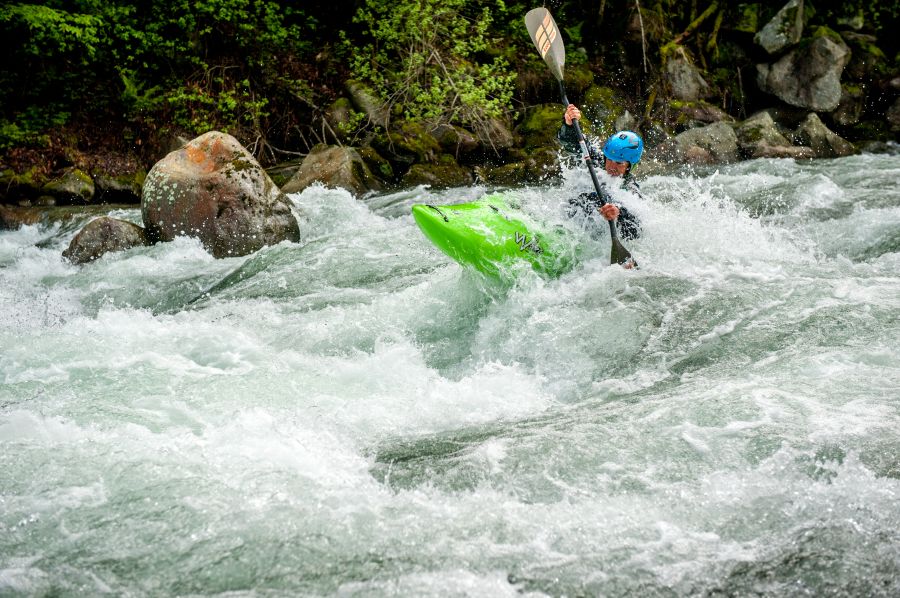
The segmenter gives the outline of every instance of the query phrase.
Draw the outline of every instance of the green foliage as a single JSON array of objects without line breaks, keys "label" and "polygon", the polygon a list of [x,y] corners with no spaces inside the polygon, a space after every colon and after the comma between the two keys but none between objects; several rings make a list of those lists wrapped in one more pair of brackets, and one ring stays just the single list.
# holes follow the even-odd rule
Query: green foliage
[{"label": "green foliage", "polygon": [[20,27],[26,29],[29,34],[25,39],[21,49],[25,52],[34,55],[42,55],[46,53],[59,54],[78,57],[81,64],[87,64],[96,56],[101,40],[102,19],[94,15],[71,13],[48,6],[29,4],[16,4],[0,7],[0,22],[6,26]]},{"label": "green foliage", "polygon": [[[523,14],[541,3],[530,0],[334,0],[328,3],[273,0],[15,0],[0,4],[0,149],[47,144],[52,128],[92,127],[86,137],[104,130],[117,139],[142,140],[170,132],[201,133],[212,128],[230,131],[262,155],[269,144],[302,150],[330,136],[353,141],[368,119],[354,110],[330,132],[323,117],[349,76],[369,84],[393,118],[452,123],[485,131],[488,120],[511,110],[513,99],[524,104],[555,101],[555,91],[524,27]],[[753,45],[744,42],[784,5],[784,0],[734,3],[716,2],[717,10],[691,30],[686,31],[714,1],[650,0],[640,2],[642,22],[635,21],[637,3],[555,0],[549,4],[567,43],[567,85],[576,96],[594,73],[622,89],[635,90],[651,106],[659,87],[661,50],[674,39],[722,93],[723,103],[752,98]],[[863,0],[809,0],[807,6],[806,37],[822,26],[877,35],[876,45],[861,36],[853,43],[855,57],[872,63],[879,78],[900,65],[900,38],[892,34],[900,25],[900,3]],[[741,68],[745,79],[736,81]]]},{"label": "green foliage", "polygon": [[127,70],[123,68],[119,70],[119,75],[123,85],[120,99],[126,114],[132,117],[138,117],[145,114],[151,114],[159,110],[162,103],[161,89],[159,85],[147,88],[145,84],[137,78],[137,73],[133,70]]},{"label": "green foliage", "polygon": [[40,142],[42,131],[70,120],[123,121],[151,129],[182,129],[195,133],[214,127],[242,133],[252,139],[268,134],[271,101],[295,97],[302,79],[297,67],[315,47],[310,40],[317,24],[291,3],[272,0],[109,0],[49,0],[42,2],[23,2],[0,6],[0,52],[6,57],[0,69],[0,141],[7,146]]},{"label": "green foliage", "polygon": [[237,133],[240,129],[253,126],[268,115],[265,109],[268,103],[267,98],[257,98],[252,89],[249,80],[245,79],[236,85],[222,74],[214,76],[210,76],[205,84],[193,84],[173,90],[166,95],[165,99],[173,110],[173,124],[193,134],[201,134],[210,130],[217,129],[226,132]]},{"label": "green foliage", "polygon": [[23,112],[14,115],[13,122],[6,119],[0,119],[0,151],[4,151],[13,147],[41,147],[46,145],[50,139],[44,132],[53,127],[57,127],[65,124],[70,115],[53,105],[49,110],[33,106],[28,108]]},{"label": "green foliage", "polygon": [[511,108],[515,77],[504,57],[487,55],[492,9],[504,10],[503,0],[485,0],[481,2],[457,0],[370,0],[354,15],[354,22],[365,26],[366,44],[350,47],[352,76],[370,84],[392,114],[410,119],[454,123],[477,128]]}]

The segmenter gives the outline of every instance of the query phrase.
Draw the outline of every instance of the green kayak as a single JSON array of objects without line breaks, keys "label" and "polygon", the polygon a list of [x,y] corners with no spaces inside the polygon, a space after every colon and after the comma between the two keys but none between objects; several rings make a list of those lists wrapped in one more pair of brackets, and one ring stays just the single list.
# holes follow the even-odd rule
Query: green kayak
[{"label": "green kayak", "polygon": [[539,272],[552,277],[559,276],[574,266],[573,244],[562,227],[554,227],[550,230],[539,230],[526,215],[498,196],[491,196],[477,202],[438,206],[423,204],[413,205],[412,212],[415,220],[427,238],[442,251],[462,265],[472,267],[488,276],[500,277],[506,268],[523,259]]}]

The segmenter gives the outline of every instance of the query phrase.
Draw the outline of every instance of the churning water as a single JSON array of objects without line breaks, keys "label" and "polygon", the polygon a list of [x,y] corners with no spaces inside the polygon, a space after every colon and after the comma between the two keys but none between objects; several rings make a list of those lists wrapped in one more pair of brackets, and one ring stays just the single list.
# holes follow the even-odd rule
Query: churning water
[{"label": "churning water", "polygon": [[[76,227],[28,227],[0,235],[0,595],[166,595],[527,596],[836,595],[897,596],[900,590],[900,155],[869,155],[826,161],[757,160],[708,171],[649,177],[641,184],[646,199],[625,198],[643,220],[644,237],[625,243],[643,266],[638,272],[608,266],[608,238],[592,238],[567,221],[584,257],[576,269],[553,281],[523,270],[510,285],[491,284],[441,255],[418,231],[408,211],[413,202],[447,203],[478,198],[484,188],[408,192],[356,201],[343,191],[314,188],[292,197],[302,224],[303,242],[279,244],[244,258],[214,260],[191,238],[111,255],[79,268],[60,258]],[[565,199],[591,186],[585,171],[570,171],[564,184],[510,191],[534,217],[557,223]],[[139,221],[139,210],[123,210],[112,215]]]}]

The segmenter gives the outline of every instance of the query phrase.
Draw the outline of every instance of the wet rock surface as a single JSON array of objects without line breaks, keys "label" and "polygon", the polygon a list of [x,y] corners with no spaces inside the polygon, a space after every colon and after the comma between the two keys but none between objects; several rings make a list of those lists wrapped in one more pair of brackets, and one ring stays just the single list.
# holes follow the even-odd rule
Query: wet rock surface
[{"label": "wet rock surface", "polygon": [[214,131],[196,138],[180,149],[172,152],[154,166],[148,174],[143,188],[142,215],[149,239],[154,242],[171,240],[181,235],[198,237],[207,249],[216,257],[245,255],[284,240],[299,241],[299,227],[287,198],[275,185],[251,154],[232,136]]}]

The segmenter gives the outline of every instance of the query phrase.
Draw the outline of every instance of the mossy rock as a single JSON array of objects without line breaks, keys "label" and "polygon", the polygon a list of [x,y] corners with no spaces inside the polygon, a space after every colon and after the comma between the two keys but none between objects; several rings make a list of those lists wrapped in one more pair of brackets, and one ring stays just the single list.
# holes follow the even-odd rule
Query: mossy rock
[{"label": "mossy rock", "polygon": [[471,185],[474,179],[470,170],[458,164],[452,156],[442,154],[436,163],[422,163],[414,164],[404,175],[401,182],[403,186],[410,187],[421,185],[428,185],[434,188],[445,188],[466,186]]},{"label": "mossy rock", "polygon": [[586,91],[582,105],[582,109],[585,115],[587,122],[583,119],[582,126],[586,132],[604,138],[615,133],[615,121],[625,113],[625,100],[613,89],[605,86],[593,85]]},{"label": "mossy rock", "polygon": [[737,5],[737,13],[734,20],[733,30],[745,33],[755,34],[759,29],[759,3],[751,3],[747,4],[741,4]]},{"label": "mossy rock", "polygon": [[474,133],[461,127],[454,125],[443,123],[434,127],[430,132],[438,142],[443,151],[457,155],[462,155],[469,154],[479,149],[480,143]]},{"label": "mossy rock", "polygon": [[480,182],[493,185],[512,186],[523,184],[526,178],[527,168],[526,161],[510,162],[500,166],[480,166],[475,169],[477,177]]},{"label": "mossy rock", "polygon": [[365,114],[374,125],[383,128],[387,128],[389,123],[389,115],[382,102],[378,97],[377,93],[369,86],[361,81],[353,80],[347,80],[345,84],[346,91],[350,95],[351,101],[355,107]]},{"label": "mossy rock", "polygon": [[676,125],[684,125],[690,122],[708,123],[723,121],[730,122],[735,119],[718,107],[704,100],[688,101],[671,100],[668,105],[677,112]]},{"label": "mossy rock", "polygon": [[844,72],[846,78],[857,81],[865,81],[877,76],[886,76],[890,73],[889,61],[883,51],[876,44],[878,40],[875,36],[850,32],[842,32],[842,37],[851,50],[851,58]]},{"label": "mossy rock", "polygon": [[329,125],[342,142],[348,140],[348,135],[352,126],[354,109],[352,103],[348,98],[340,97],[331,104],[326,110],[326,118]]},{"label": "mossy rock", "polygon": [[823,25],[818,27],[809,37],[810,42],[821,37],[826,37],[838,44],[842,46],[847,46],[847,44],[840,34],[828,27]]},{"label": "mossy rock", "polygon": [[566,88],[571,101],[571,96],[576,95],[581,95],[593,85],[594,81],[594,74],[587,64],[574,64],[566,66],[565,79]]},{"label": "mossy rock", "polygon": [[44,185],[41,193],[49,195],[64,203],[89,203],[95,195],[95,187],[93,179],[86,173],[76,168],[65,169],[61,174]]},{"label": "mossy rock", "polygon": [[425,128],[422,124],[410,121],[404,121],[396,127],[387,132],[376,135],[371,142],[372,147],[381,155],[396,164],[407,164],[433,162],[440,153],[440,146],[436,139]]},{"label": "mossy rock", "polygon": [[376,176],[386,181],[391,181],[395,179],[395,173],[389,161],[383,157],[373,148],[369,146],[364,146],[357,149],[360,155],[372,173]]},{"label": "mossy rock", "polygon": [[96,200],[102,203],[140,203],[143,183],[146,178],[146,171],[141,170],[136,172],[119,175],[110,175],[103,173],[94,173],[94,179],[96,190]]},{"label": "mossy rock", "polygon": [[547,148],[538,148],[523,159],[496,166],[482,166],[476,167],[476,175],[481,182],[493,185],[510,186],[517,186],[525,184],[543,184],[550,180],[560,178],[561,172],[558,150]]},{"label": "mossy rock", "polygon": [[32,168],[21,173],[17,173],[12,169],[5,169],[0,172],[0,203],[14,203],[19,200],[34,198],[45,194],[43,191],[43,187],[46,181],[36,168]]},{"label": "mossy rock", "polygon": [[525,116],[517,131],[524,139],[524,147],[533,148],[554,145],[557,133],[562,123],[563,107],[559,104],[544,104],[529,109],[525,112]]}]

